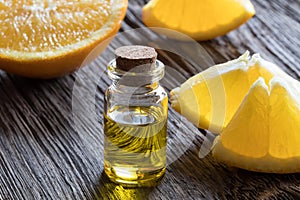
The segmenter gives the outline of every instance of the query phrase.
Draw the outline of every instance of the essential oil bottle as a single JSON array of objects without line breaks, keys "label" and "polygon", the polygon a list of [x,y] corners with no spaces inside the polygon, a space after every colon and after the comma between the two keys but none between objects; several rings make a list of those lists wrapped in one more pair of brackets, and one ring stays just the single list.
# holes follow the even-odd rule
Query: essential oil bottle
[{"label": "essential oil bottle", "polygon": [[104,145],[104,168],[107,175],[112,181],[128,187],[153,186],[157,184],[164,174],[166,167],[167,122],[168,108],[168,99],[166,91],[158,82],[164,77],[164,64],[157,59],[157,54],[154,48],[143,46],[124,46],[115,50],[115,59],[110,62],[108,66],[108,74],[112,81],[112,85],[107,89],[105,97],[104,120],[104,132],[105,136]]}]

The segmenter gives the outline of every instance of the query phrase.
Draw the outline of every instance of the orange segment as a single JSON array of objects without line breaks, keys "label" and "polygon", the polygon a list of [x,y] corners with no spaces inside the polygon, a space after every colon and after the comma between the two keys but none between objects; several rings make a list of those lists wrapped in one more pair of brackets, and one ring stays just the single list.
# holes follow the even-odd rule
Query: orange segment
[{"label": "orange segment", "polygon": [[0,2],[0,20],[1,24],[0,31],[0,68],[24,76],[46,78],[62,75],[78,68],[91,49],[104,40],[116,33],[125,14],[127,5],[127,0],[87,0],[83,1],[73,0],[66,0],[62,1],[52,0],[44,0],[40,1],[34,0],[9,0]]},{"label": "orange segment", "polygon": [[187,1],[185,0],[151,0],[143,9],[143,20],[146,25],[150,27],[159,27],[171,29],[184,33],[197,40],[208,40],[224,34],[240,26],[252,17],[255,13],[254,7],[249,0],[220,0],[216,1],[206,0],[191,0]]}]

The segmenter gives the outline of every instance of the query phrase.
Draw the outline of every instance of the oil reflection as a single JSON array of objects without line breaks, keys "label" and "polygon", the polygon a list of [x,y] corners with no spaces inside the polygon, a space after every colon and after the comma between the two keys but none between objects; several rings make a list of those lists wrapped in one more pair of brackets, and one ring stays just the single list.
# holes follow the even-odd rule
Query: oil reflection
[{"label": "oil reflection", "polygon": [[128,200],[126,199],[141,200],[148,199],[149,194],[155,189],[155,187],[151,187],[133,188],[128,188],[114,183],[109,180],[109,179],[103,171],[100,178],[99,183],[99,185],[97,189],[97,194],[95,194],[95,199],[98,200],[103,200],[101,199],[108,200],[124,200],[122,199]]}]

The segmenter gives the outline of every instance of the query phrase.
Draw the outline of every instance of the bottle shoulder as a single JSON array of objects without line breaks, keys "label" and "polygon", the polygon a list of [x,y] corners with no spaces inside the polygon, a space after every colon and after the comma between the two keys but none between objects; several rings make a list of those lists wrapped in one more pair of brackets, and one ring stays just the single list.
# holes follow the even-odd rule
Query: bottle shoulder
[{"label": "bottle shoulder", "polygon": [[124,88],[117,88],[113,86],[108,87],[105,93],[105,100],[112,103],[113,104],[123,104],[125,103],[137,105],[146,105],[161,104],[162,101],[168,101],[168,96],[167,92],[163,86],[159,85],[157,87],[150,89],[148,89],[144,91],[136,89],[125,90]]}]

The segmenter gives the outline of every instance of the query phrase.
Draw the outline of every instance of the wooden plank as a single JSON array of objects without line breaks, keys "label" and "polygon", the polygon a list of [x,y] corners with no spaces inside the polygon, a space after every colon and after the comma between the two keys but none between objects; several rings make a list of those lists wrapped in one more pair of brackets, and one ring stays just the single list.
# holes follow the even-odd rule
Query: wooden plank
[{"label": "wooden plank", "polygon": [[[141,34],[132,35],[125,40],[116,39],[102,55],[85,68],[74,74],[58,79],[45,81],[25,79],[1,72],[0,81],[0,199],[147,199],[297,199],[300,195],[300,174],[282,175],[255,173],[228,167],[216,162],[210,155],[202,159],[197,156],[206,134],[211,137],[209,133],[201,132],[179,116],[174,110],[170,109],[168,153],[169,165],[165,176],[159,187],[151,188],[127,189],[110,183],[103,173],[103,132],[101,128],[103,104],[103,93],[110,82],[106,75],[101,76],[100,72],[104,70],[107,63],[112,57],[113,48],[126,44],[144,44],[153,45],[161,38],[147,29]],[[237,57],[246,50],[253,52],[260,52],[262,56],[272,60],[293,76],[300,80],[300,36],[300,2],[291,0],[263,1],[253,0],[258,14],[246,24],[225,36],[209,41],[200,43],[210,55],[216,63],[223,62]],[[161,60],[169,66],[163,84],[169,90],[177,86],[187,78],[206,68],[206,64],[189,63],[186,59],[164,51],[159,51]],[[122,27],[122,31],[130,30],[144,26],[141,21],[141,7],[146,2],[140,1],[130,1],[128,12]],[[75,108],[77,113],[89,107],[90,102],[84,94],[94,94],[96,101],[95,109],[97,125],[88,118],[76,118]],[[79,96],[73,96],[73,88],[81,87]],[[78,85],[78,77],[83,77],[83,81],[88,84]],[[72,100],[76,102],[76,107],[72,107]]]}]

